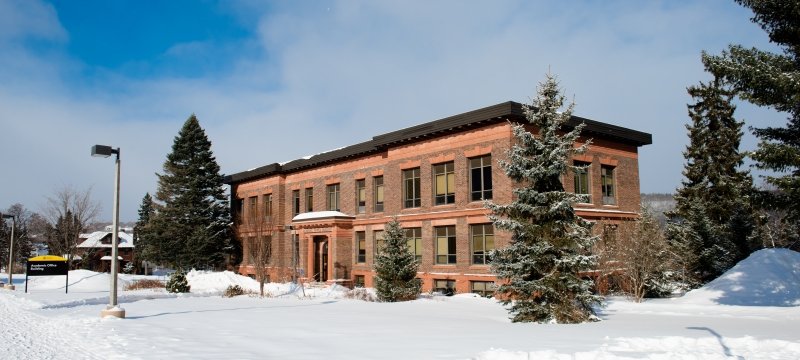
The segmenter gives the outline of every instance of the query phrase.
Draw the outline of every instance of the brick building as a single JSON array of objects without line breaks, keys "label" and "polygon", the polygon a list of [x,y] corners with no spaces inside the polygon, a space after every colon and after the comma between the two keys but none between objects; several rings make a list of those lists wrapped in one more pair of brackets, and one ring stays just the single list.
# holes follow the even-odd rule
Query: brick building
[{"label": "brick building", "polygon": [[[253,275],[254,256],[248,251],[249,245],[267,237],[271,239],[271,259],[267,265],[270,281],[286,281],[294,275],[314,281],[344,281],[373,286],[372,257],[380,246],[384,224],[395,216],[406,230],[409,246],[421,262],[419,276],[423,281],[423,291],[453,289],[458,292],[490,292],[495,279],[488,266],[488,251],[508,243],[510,235],[493,229],[481,200],[489,199],[497,203],[512,202],[512,182],[504,174],[498,164],[513,143],[510,122],[525,122],[522,103],[507,102],[376,136],[368,141],[282,164],[275,163],[227,176],[225,182],[231,186],[232,209],[237,228],[236,232],[244,247],[244,259],[238,271]],[[591,194],[591,203],[576,204],[576,213],[590,220],[619,221],[636,217],[640,202],[638,166],[638,147],[652,143],[650,134],[573,116],[568,125],[586,124],[579,142],[591,137],[592,143],[587,153],[573,159],[576,164],[589,165],[585,172],[563,177],[566,190]]]}]

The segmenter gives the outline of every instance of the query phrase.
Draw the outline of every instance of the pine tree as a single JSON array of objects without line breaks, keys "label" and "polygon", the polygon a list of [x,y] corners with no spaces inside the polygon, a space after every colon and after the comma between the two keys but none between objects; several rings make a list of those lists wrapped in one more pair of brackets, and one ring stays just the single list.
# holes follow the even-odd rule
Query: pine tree
[{"label": "pine tree", "polygon": [[170,277],[166,285],[167,291],[173,293],[186,293],[190,292],[190,286],[186,277],[186,273],[182,268],[178,268]]},{"label": "pine tree", "polygon": [[386,302],[392,302],[412,300],[416,299],[420,292],[421,282],[416,277],[419,264],[408,246],[404,231],[395,218],[385,225],[384,244],[375,257],[376,289],[378,300]]},{"label": "pine tree", "polygon": [[582,195],[565,192],[561,180],[562,176],[576,169],[569,162],[573,154],[585,153],[588,143],[578,148],[573,147],[584,125],[562,134],[564,124],[570,119],[574,104],[570,104],[563,112],[559,112],[565,102],[554,76],[548,74],[545,81],[539,84],[537,95],[525,110],[526,120],[538,130],[538,136],[529,132],[524,124],[513,124],[513,132],[516,142],[509,151],[507,161],[499,161],[503,171],[519,186],[513,190],[515,200],[507,206],[486,202],[492,213],[490,217],[496,228],[511,232],[511,243],[507,246],[492,253],[492,269],[502,282],[497,291],[504,305],[511,304],[510,311],[514,322],[542,322],[577,323],[593,319],[593,306],[601,299],[590,292],[591,282],[581,279],[581,272],[591,269],[597,260],[589,251],[596,239],[591,233],[591,224],[575,214],[572,204],[585,200]]},{"label": "pine tree", "polygon": [[138,259],[154,263],[162,263],[162,259],[159,244],[153,237],[151,227],[151,221],[155,216],[156,210],[156,206],[150,194],[146,193],[142,200],[138,213],[139,217],[134,227],[134,242],[136,249],[136,255]]},{"label": "pine tree", "polygon": [[739,170],[745,157],[739,150],[743,123],[734,118],[735,106],[731,103],[733,95],[731,91],[723,88],[716,79],[713,83],[690,87],[687,91],[697,102],[688,106],[691,123],[686,126],[689,133],[690,142],[684,153],[687,162],[683,173],[685,178],[675,197],[677,207],[669,214],[668,237],[672,243],[679,244],[686,253],[685,265],[693,285],[701,285],[717,277],[750,254],[756,248],[755,240],[758,217],[752,203],[753,185],[749,173]]},{"label": "pine tree", "polygon": [[230,231],[230,215],[219,166],[216,161],[211,150],[211,144],[196,118],[193,114],[185,123],[179,133],[175,138],[172,150],[163,166],[164,173],[158,175],[158,190],[155,198],[160,202],[158,211],[150,221],[149,233],[153,236],[145,241],[160,245],[164,261],[178,267],[194,267],[198,268],[217,267],[223,264],[224,256],[231,246]]},{"label": "pine tree", "polygon": [[740,4],[751,9],[754,13],[752,20],[768,33],[771,42],[782,48],[783,54],[778,54],[753,48],[748,49],[738,45],[732,45],[720,55],[703,54],[703,62],[707,70],[733,87],[737,95],[756,105],[771,107],[781,112],[789,113],[786,127],[772,127],[753,129],[754,134],[761,140],[753,156],[757,168],[772,171],[775,175],[763,176],[768,183],[776,187],[778,191],[763,193],[765,209],[779,208],[785,211],[783,221],[788,229],[787,233],[797,233],[800,228],[800,155],[800,16],[800,1],[770,0],[735,0]]},{"label": "pine tree", "polygon": [[48,225],[45,236],[49,255],[63,256],[71,259],[77,246],[78,238],[83,229],[79,217],[70,210],[67,210],[64,214],[58,217],[55,226]]}]

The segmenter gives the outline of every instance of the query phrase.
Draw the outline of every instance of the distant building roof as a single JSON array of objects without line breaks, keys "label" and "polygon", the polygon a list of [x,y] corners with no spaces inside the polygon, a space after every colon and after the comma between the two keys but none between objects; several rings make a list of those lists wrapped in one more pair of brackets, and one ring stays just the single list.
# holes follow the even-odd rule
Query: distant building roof
[{"label": "distant building roof", "polygon": [[[510,101],[395,131],[375,136],[371,140],[307,157],[283,163],[274,163],[242,172],[225,176],[224,183],[232,184],[278,173],[288,173],[329,163],[378,152],[383,150],[390,146],[417,141],[450,133],[462,131],[472,128],[505,121],[524,122],[524,104]],[[572,116],[566,125],[570,129],[582,123],[586,124],[582,132],[583,136],[609,139],[619,142],[636,146],[648,145],[652,143],[652,135],[647,133],[608,124],[576,116]]]},{"label": "distant building roof", "polygon": [[[86,239],[77,246],[79,248],[108,248],[112,247],[111,240],[112,232],[102,231],[96,231],[87,235]],[[131,234],[120,231],[118,234],[119,240],[118,248],[134,248],[133,237]],[[108,239],[107,243],[102,243],[105,238]]]}]

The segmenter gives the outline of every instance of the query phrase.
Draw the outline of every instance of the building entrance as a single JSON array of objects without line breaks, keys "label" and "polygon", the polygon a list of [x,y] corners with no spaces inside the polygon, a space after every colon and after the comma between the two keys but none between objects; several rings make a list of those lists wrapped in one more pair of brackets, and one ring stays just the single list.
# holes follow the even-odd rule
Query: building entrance
[{"label": "building entrance", "polygon": [[328,238],[325,236],[314,236],[313,240],[314,244],[314,280],[320,282],[324,282],[328,280]]}]

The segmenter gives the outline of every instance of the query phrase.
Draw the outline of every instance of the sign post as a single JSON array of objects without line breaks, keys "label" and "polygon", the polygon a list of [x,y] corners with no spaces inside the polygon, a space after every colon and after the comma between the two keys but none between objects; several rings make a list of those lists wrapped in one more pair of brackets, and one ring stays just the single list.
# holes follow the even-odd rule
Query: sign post
[{"label": "sign post", "polygon": [[30,258],[28,260],[26,266],[25,292],[27,293],[28,283],[28,276],[58,276],[62,275],[66,276],[65,293],[68,293],[68,272],[69,268],[67,259],[56,256],[47,255]]}]

